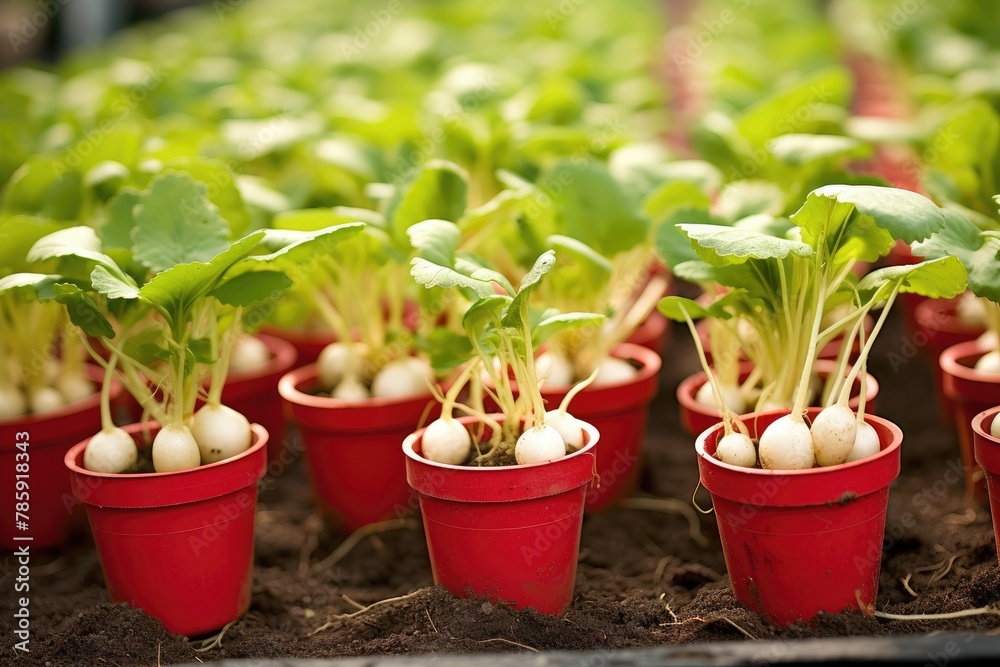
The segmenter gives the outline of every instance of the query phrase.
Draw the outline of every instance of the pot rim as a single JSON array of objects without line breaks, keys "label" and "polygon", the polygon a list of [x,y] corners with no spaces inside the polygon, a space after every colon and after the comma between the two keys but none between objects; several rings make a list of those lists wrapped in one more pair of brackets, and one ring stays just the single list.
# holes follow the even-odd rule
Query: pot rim
[{"label": "pot rim", "polygon": [[369,408],[374,409],[383,409],[389,407],[395,407],[416,402],[426,403],[434,398],[430,391],[426,393],[394,398],[379,398],[375,397],[358,400],[347,400],[330,397],[322,397],[311,395],[299,388],[309,382],[315,381],[318,376],[318,366],[316,362],[291,370],[282,376],[278,384],[278,392],[283,399],[293,404],[316,409],[330,409],[347,408],[356,410]]},{"label": "pot rim", "polygon": [[[104,473],[91,471],[76,463],[76,460],[88,444],[93,436],[89,437],[73,446],[65,455],[64,460],[66,467],[74,474],[101,479],[130,480],[162,479],[193,474],[204,471],[216,469],[252,456],[267,444],[269,434],[264,427],[254,422],[250,427],[255,440],[248,449],[235,456],[206,465],[200,465],[196,467],[177,471],[146,473]],[[159,422],[151,420],[144,422],[139,422],[120,427],[131,436],[140,433],[161,429]]]},{"label": "pot rim", "polygon": [[973,367],[967,366],[959,362],[959,359],[970,357],[981,357],[991,351],[988,346],[984,345],[978,339],[957,344],[945,349],[941,354],[938,361],[941,369],[944,373],[967,381],[991,384],[1000,383],[1000,375],[985,373],[978,371]]},{"label": "pot rim", "polygon": [[[513,470],[530,470],[578,457],[583,454],[591,453],[599,441],[600,435],[596,428],[588,422],[577,420],[587,435],[587,443],[577,451],[559,458],[539,463],[527,464],[519,464],[511,466],[476,467],[439,463],[426,458],[416,452],[414,448],[415,443],[423,437],[426,427],[421,428],[407,436],[402,445],[403,451],[408,458],[419,463],[448,470],[491,474],[509,472]],[[464,426],[481,422],[475,415],[456,418]],[[500,413],[492,413],[487,415],[500,423],[506,418]]]}]

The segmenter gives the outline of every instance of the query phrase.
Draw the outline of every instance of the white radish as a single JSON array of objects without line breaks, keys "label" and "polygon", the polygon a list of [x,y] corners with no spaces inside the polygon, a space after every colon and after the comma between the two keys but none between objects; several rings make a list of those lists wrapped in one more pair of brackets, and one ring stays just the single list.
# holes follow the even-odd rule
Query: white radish
[{"label": "white radish", "polygon": [[991,423],[990,430],[991,435],[996,438],[1000,438],[1000,420],[995,416]]},{"label": "white radish", "polygon": [[976,339],[983,346],[989,349],[995,349],[1000,347],[1000,339],[997,334],[997,333],[991,330],[987,330]]},{"label": "white radish", "polygon": [[371,396],[367,388],[355,376],[351,375],[343,379],[336,387],[330,395],[334,398],[349,401],[358,401],[370,398]]},{"label": "white radish", "polygon": [[1000,352],[996,351],[990,351],[981,357],[975,364],[975,371],[988,374],[1000,374]]},{"label": "white radish", "polygon": [[252,434],[249,422],[244,415],[227,406],[206,404],[193,417],[190,430],[198,446],[202,464],[210,464],[236,456],[249,448],[252,442]]},{"label": "white radish", "polygon": [[27,407],[27,403],[21,391],[15,387],[7,385],[0,385],[0,420],[9,420],[23,415],[26,411]]},{"label": "white radish", "polygon": [[[746,410],[747,405],[742,391],[739,386],[727,386],[720,383],[719,388],[722,393],[724,403],[727,409],[737,414],[743,414]],[[696,402],[709,407],[715,408],[716,406],[713,389],[711,383],[707,382],[698,389],[695,398]]]},{"label": "white radish", "polygon": [[844,462],[850,454],[855,445],[857,432],[857,417],[849,407],[839,404],[835,404],[824,409],[816,416],[811,427],[811,431],[816,461],[821,466],[829,466],[838,465]]},{"label": "white radish", "polygon": [[631,381],[636,374],[635,368],[630,364],[624,360],[612,357],[606,357],[600,361],[598,368],[598,373],[593,386],[605,386],[622,384]]},{"label": "white radish", "polygon": [[101,431],[91,438],[84,452],[83,463],[85,469],[94,472],[116,474],[123,473],[134,467],[138,460],[138,450],[132,437],[122,429],[112,426]]},{"label": "white radish", "polygon": [[62,395],[57,389],[49,387],[44,387],[32,391],[29,397],[29,403],[30,411],[36,414],[55,410],[65,405],[65,401]]},{"label": "white radish", "polygon": [[539,380],[544,380],[547,387],[562,387],[572,385],[574,377],[574,370],[572,364],[561,354],[552,351],[548,351],[539,355],[535,361],[536,374]]},{"label": "white radish", "polygon": [[247,371],[256,369],[265,365],[271,358],[270,350],[262,340],[254,336],[245,336],[238,339],[233,348],[229,364],[230,371]]},{"label": "white radish", "polygon": [[433,373],[429,365],[425,360],[414,357],[408,357],[387,363],[374,377],[371,387],[371,395],[378,398],[398,398],[425,395],[429,392],[428,386],[433,382]]},{"label": "white radish", "polygon": [[874,428],[866,422],[862,421],[858,423],[856,437],[854,445],[850,453],[845,462],[849,463],[865,459],[875,455],[881,450],[881,446],[878,435]]},{"label": "white radish", "polygon": [[965,292],[957,301],[955,310],[957,318],[961,324],[968,328],[977,328],[987,326],[988,320],[986,307],[982,301],[969,292]]},{"label": "white radish", "polygon": [[185,470],[198,467],[201,462],[200,451],[197,443],[190,430],[187,426],[175,424],[167,424],[154,438],[152,448],[152,454],[154,469],[158,472],[167,472]]},{"label": "white radish", "polygon": [[322,387],[329,390],[337,387],[346,377],[357,374],[360,364],[360,357],[363,352],[362,348],[356,344],[348,344],[340,342],[335,342],[326,346],[320,354],[317,360],[317,375]]},{"label": "white radish", "polygon": [[92,382],[88,379],[80,375],[71,374],[60,377],[56,386],[67,404],[82,400],[91,396],[95,393],[95,388]]},{"label": "white radish", "polygon": [[552,410],[545,413],[545,424],[550,427],[556,430],[562,438],[565,446],[574,451],[583,447],[584,443],[583,430],[579,420],[567,413],[560,410]]},{"label": "white radish", "polygon": [[756,466],[757,454],[755,447],[751,439],[743,433],[735,431],[722,437],[719,441],[716,448],[716,456],[719,460],[731,465],[752,468]]},{"label": "white radish", "polygon": [[759,441],[759,453],[761,466],[766,469],[779,470],[791,470],[812,468],[815,462],[813,443],[809,427],[800,419],[796,419],[794,415],[787,415],[778,419],[766,428]]},{"label": "white radish", "polygon": [[424,457],[434,462],[451,465],[460,465],[465,463],[472,450],[472,439],[467,429],[457,420],[450,418],[441,418],[429,423],[422,437],[422,452]]},{"label": "white radish", "polygon": [[548,425],[543,425],[529,428],[517,440],[514,453],[517,464],[524,465],[547,462],[563,457],[566,453],[566,445],[562,437],[556,429]]}]

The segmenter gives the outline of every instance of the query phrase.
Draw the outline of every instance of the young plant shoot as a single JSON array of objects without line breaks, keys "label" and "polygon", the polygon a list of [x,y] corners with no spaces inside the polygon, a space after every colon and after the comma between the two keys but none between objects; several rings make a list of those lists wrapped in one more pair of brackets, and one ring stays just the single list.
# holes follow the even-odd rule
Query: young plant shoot
[{"label": "young plant shoot", "polygon": [[[763,362],[781,370],[762,390],[758,410],[784,409],[790,412],[771,424],[758,439],[759,464],[764,468],[786,470],[836,465],[877,451],[877,439],[864,421],[864,399],[856,413],[848,405],[858,377],[863,385],[868,355],[897,295],[901,292],[947,299],[965,290],[966,271],[956,257],[944,257],[918,264],[880,269],[857,282],[852,273],[856,262],[873,262],[888,252],[897,238],[909,243],[929,237],[945,224],[944,214],[930,200],[911,192],[884,187],[836,185],[814,190],[790,220],[795,226],[782,237],[736,226],[678,224],[699,257],[698,264],[684,267],[684,274],[709,276],[728,291],[709,306],[670,296],[661,303],[661,311],[675,319],[689,320],[688,314],[713,317],[728,324],[740,316],[752,325],[757,343],[744,347],[754,364]],[[843,338],[837,369],[828,379],[823,409],[811,425],[805,421],[806,408],[814,398],[810,391],[818,350],[837,335]],[[883,307],[870,336],[863,335],[864,318],[878,307]],[[858,338],[864,342],[856,362],[850,363],[849,352]],[[717,408],[726,411],[723,393],[713,387]],[[713,376],[702,354],[701,359],[707,375]],[[774,397],[792,402],[774,405]],[[831,323],[829,313],[837,313],[840,317]]]},{"label": "young plant shoot", "polygon": [[[445,396],[441,396],[442,416],[429,426],[423,437],[424,456],[439,463],[479,465],[537,464],[559,458],[583,445],[583,430],[567,410],[574,395],[593,380],[593,376],[570,392],[557,410],[547,411],[539,389],[541,383],[534,357],[539,345],[557,332],[603,323],[603,316],[585,313],[547,314],[540,322],[532,319],[529,298],[555,263],[555,252],[548,251],[539,256],[516,290],[501,274],[480,265],[457,252],[461,232],[456,225],[440,220],[427,220],[410,229],[411,238],[420,255],[412,261],[411,275],[426,288],[457,289],[471,303],[461,322],[470,345],[465,359],[455,358],[455,366],[464,364],[458,377]],[[499,407],[503,420],[498,420],[473,406],[457,403],[458,394],[468,384],[473,395],[485,390]],[[476,417],[491,431],[486,443],[460,435],[464,427],[453,418],[455,408]],[[488,377],[487,387],[479,384],[481,371]]]},{"label": "young plant shoot", "polygon": [[[135,468],[136,443],[111,423],[108,388],[113,377],[117,378],[161,428],[152,442],[152,462],[155,472],[183,470],[233,457],[251,446],[252,434],[247,418],[220,403],[234,346],[242,334],[242,309],[278,295],[292,283],[283,270],[313,244],[330,244],[359,232],[361,223],[341,226],[302,236],[258,231],[231,242],[229,226],[206,196],[207,187],[186,175],[168,170],[155,178],[144,192],[125,190],[110,204],[114,217],[102,226],[100,237],[91,227],[71,227],[39,239],[27,254],[30,261],[57,263],[59,275],[25,274],[40,299],[62,303],[95,361],[106,370],[102,396],[102,429],[85,452],[85,464],[100,472],[119,473]],[[119,243],[122,238],[131,239],[128,249]],[[211,378],[206,391],[202,380]]]}]

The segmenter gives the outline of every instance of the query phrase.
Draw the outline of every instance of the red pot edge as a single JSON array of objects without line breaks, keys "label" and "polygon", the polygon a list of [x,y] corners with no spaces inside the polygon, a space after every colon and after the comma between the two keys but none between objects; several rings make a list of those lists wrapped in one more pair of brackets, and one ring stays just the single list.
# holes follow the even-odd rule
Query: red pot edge
[{"label": "red pot edge", "polygon": [[986,422],[989,421],[991,426],[994,419],[1000,412],[1000,405],[983,411],[973,418],[971,424],[974,434],[974,449],[976,462],[990,473],[995,474],[1000,474],[1000,440],[992,435]]},{"label": "red pot edge", "polygon": [[[507,472],[514,470],[527,470],[542,467],[558,461],[563,461],[591,451],[597,444],[600,438],[600,434],[594,426],[587,422],[581,420],[577,420],[588,436],[588,442],[582,448],[571,454],[546,462],[524,465],[469,468],[469,466],[438,463],[425,458],[415,450],[414,445],[422,436],[427,427],[419,429],[407,436],[402,445],[403,450],[407,458],[421,464],[448,470],[492,474]],[[461,423],[466,426],[480,422],[478,418],[473,416],[456,418]],[[487,415],[499,422],[503,421],[504,415],[497,413]]]},{"label": "red pot edge", "polygon": [[[637,371],[634,377],[624,382],[603,385],[596,387],[588,387],[581,392],[593,393],[604,390],[615,390],[628,386],[637,385],[657,378],[663,363],[661,355],[654,351],[640,344],[626,342],[615,346],[611,351],[611,356],[625,361],[632,360],[640,362],[642,366]],[[541,392],[543,397],[568,393],[573,386],[551,386],[543,385]]]},{"label": "red pot edge", "polygon": [[274,335],[262,333],[258,333],[254,335],[263,342],[272,356],[266,363],[256,368],[243,371],[235,371],[230,373],[226,380],[227,384],[231,382],[246,382],[285,372],[293,368],[298,358],[298,353],[296,348],[291,342]]},{"label": "red pot edge", "polygon": [[[73,446],[64,457],[64,463],[71,473],[86,477],[100,479],[129,480],[160,479],[170,476],[177,476],[194,474],[207,470],[215,469],[251,456],[261,449],[266,448],[269,438],[269,434],[263,426],[254,423],[249,426],[257,441],[246,450],[238,455],[221,461],[184,470],[161,473],[101,473],[88,470],[76,462],[82,459],[83,451],[90,441],[89,437]],[[136,433],[161,428],[157,421],[139,422],[120,427],[131,436]]]},{"label": "red pot edge", "polygon": [[917,305],[914,311],[914,321],[923,328],[929,331],[959,334],[967,334],[973,336],[977,336],[983,333],[986,329],[985,327],[974,327],[958,326],[945,328],[937,324],[943,319],[952,319],[958,321],[958,317],[948,313],[956,309],[956,299],[926,299]]},{"label": "red pot edge", "polygon": [[937,361],[943,373],[967,381],[988,384],[1000,384],[1000,375],[989,374],[980,372],[971,367],[959,363],[958,358],[981,356],[991,351],[988,346],[983,345],[978,339],[954,345],[944,350]]},{"label": "red pot edge", "polygon": [[434,400],[433,396],[429,391],[427,394],[396,398],[369,398],[358,401],[350,401],[329,397],[322,397],[314,396],[303,391],[299,387],[318,378],[317,363],[312,363],[289,371],[280,378],[278,385],[278,391],[282,399],[291,404],[309,408],[320,409],[348,408],[356,410],[361,409],[381,409],[400,406],[416,402],[425,403]]},{"label": "red pot edge", "polygon": [[[710,465],[732,473],[745,475],[762,480],[778,476],[801,477],[812,477],[835,474],[840,471],[876,465],[884,459],[895,456],[902,443],[903,433],[899,426],[889,420],[870,414],[865,414],[865,422],[878,422],[892,434],[892,443],[877,454],[862,460],[825,467],[816,467],[800,470],[767,470],[755,468],[746,468],[725,463],[708,453],[706,447],[707,439],[723,428],[723,423],[716,424],[698,435],[695,445],[696,452],[700,459]],[[740,417],[744,421],[753,420],[777,414],[782,415],[790,414],[787,410],[747,414]],[[810,408],[810,411],[817,411],[823,408]]]},{"label": "red pot edge", "polygon": [[[18,430],[24,430],[42,423],[71,418],[81,413],[100,407],[101,395],[101,388],[104,378],[105,371],[92,363],[84,363],[85,369],[89,379],[97,385],[96,392],[84,398],[46,412],[22,415],[14,419],[5,421],[0,420],[0,428]],[[123,387],[119,381],[113,378],[112,382],[110,400],[114,401],[122,395]],[[13,440],[11,442],[9,448],[13,448]],[[0,444],[0,449],[4,448],[3,444]]]},{"label": "red pot edge", "polygon": [[[717,419],[721,419],[721,414],[713,406],[707,406],[697,402],[695,397],[699,388],[707,382],[707,377],[704,370],[700,370],[686,378],[679,383],[676,393],[677,400],[684,409],[703,416]],[[866,403],[871,404],[877,397],[880,386],[876,378],[870,373],[866,372],[867,378],[866,386],[867,390]],[[830,370],[836,365],[835,361],[827,359],[816,359],[817,371],[821,370],[819,366],[831,366]],[[752,362],[743,360],[740,364],[740,373],[743,373],[745,366],[749,366],[752,371]]]}]

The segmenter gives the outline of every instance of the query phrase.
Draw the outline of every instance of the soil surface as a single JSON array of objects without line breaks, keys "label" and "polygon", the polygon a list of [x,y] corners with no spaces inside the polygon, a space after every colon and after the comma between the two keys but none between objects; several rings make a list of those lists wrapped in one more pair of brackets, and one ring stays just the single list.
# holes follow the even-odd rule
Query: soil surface
[{"label": "soil surface", "polygon": [[[265,481],[258,517],[252,609],[213,646],[167,634],[156,620],[126,606],[108,603],[97,554],[84,539],[62,553],[34,554],[31,584],[31,654],[12,654],[8,640],[0,664],[65,665],[151,665],[239,658],[352,656],[397,653],[612,649],[693,642],[922,633],[935,631],[994,632],[1000,627],[998,616],[975,616],[946,621],[884,621],[856,612],[821,617],[812,625],[778,631],[737,603],[730,591],[714,517],[699,517],[704,546],[692,539],[687,520],[678,514],[619,508],[585,518],[575,600],[563,619],[498,606],[479,600],[459,600],[433,584],[423,535],[417,515],[360,540],[346,555],[330,558],[345,539],[329,530],[317,516],[302,461],[297,460],[280,478]],[[877,609],[902,614],[953,612],[1000,602],[1000,575],[989,512],[966,502],[956,435],[940,422],[927,360],[916,355],[897,312],[880,338],[870,370],[881,383],[878,412],[904,428],[903,472],[892,488]],[[665,357],[661,393],[652,408],[643,493],[689,502],[698,477],[692,438],[680,429],[674,390],[681,379],[697,369],[688,334],[677,329]],[[3,570],[2,625],[7,629],[15,606],[13,558],[8,556]],[[401,597],[353,615],[361,606]],[[699,503],[708,505],[707,493],[699,492]]]}]

